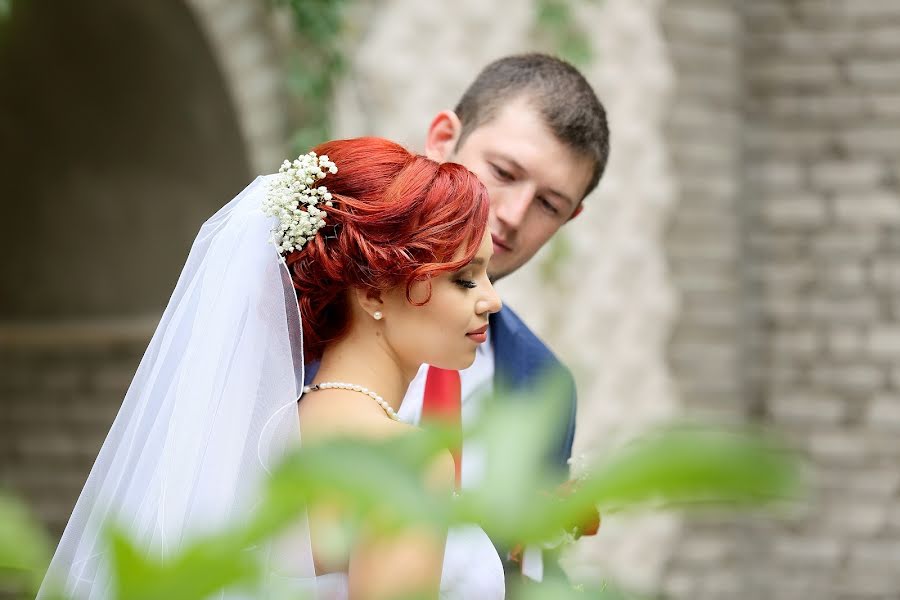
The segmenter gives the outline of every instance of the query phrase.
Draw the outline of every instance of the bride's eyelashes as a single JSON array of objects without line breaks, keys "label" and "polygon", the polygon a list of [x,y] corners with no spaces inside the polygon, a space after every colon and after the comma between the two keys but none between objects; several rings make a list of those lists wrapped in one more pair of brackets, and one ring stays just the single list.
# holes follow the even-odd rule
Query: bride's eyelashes
[{"label": "bride's eyelashes", "polygon": [[477,283],[473,280],[460,276],[455,276],[453,280],[455,284],[465,289],[472,289],[477,287]]},{"label": "bride's eyelashes", "polygon": [[470,290],[479,286],[471,276],[472,274],[467,270],[460,271],[462,272],[455,273],[450,277],[456,285],[464,289]]}]

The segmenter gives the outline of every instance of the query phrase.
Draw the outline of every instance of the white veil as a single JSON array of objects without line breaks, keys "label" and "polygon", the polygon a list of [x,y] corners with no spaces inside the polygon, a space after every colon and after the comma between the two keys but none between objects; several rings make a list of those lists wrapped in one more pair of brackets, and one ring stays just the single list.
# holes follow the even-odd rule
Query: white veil
[{"label": "white veil", "polygon": [[[138,544],[161,559],[172,555],[191,534],[202,533],[246,516],[259,500],[259,482],[290,446],[299,444],[300,436],[296,402],[301,393],[304,377],[301,324],[295,293],[275,245],[269,242],[275,219],[262,213],[261,204],[267,192],[266,178],[259,177],[204,224],[198,233],[180,278],[83,489],[54,556],[38,598],[47,597],[54,582],[72,599],[103,600],[112,594],[102,524],[113,517]],[[312,583],[315,575],[305,525],[298,531],[288,560],[268,555],[289,571],[280,574]]]}]

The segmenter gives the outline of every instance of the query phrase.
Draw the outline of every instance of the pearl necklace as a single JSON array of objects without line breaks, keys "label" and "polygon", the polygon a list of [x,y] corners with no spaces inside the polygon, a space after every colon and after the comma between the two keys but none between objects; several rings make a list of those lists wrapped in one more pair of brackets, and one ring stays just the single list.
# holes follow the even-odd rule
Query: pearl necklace
[{"label": "pearl necklace", "polygon": [[342,389],[362,393],[374,399],[383,409],[389,418],[395,421],[400,421],[399,417],[392,407],[380,395],[362,386],[348,383],[332,382],[325,382],[310,386],[304,386],[303,391],[305,393],[327,389]]}]

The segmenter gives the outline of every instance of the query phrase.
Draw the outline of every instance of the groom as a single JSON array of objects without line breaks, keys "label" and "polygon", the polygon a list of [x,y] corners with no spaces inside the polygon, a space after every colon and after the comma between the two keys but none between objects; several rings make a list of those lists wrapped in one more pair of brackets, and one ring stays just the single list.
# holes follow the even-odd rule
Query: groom
[{"label": "groom", "polygon": [[[508,56],[489,64],[470,85],[453,111],[445,110],[434,116],[427,133],[425,151],[432,160],[458,162],[476,174],[487,188],[490,198],[489,226],[495,251],[487,272],[494,282],[508,275],[526,263],[566,223],[581,214],[584,197],[596,187],[606,165],[609,149],[609,133],[604,109],[584,77],[574,67],[558,59],[540,54]],[[574,436],[576,401],[574,381],[566,368],[508,307],[491,317],[488,342],[480,345],[473,366],[461,372],[448,372],[423,365],[404,399],[399,412],[403,420],[416,423],[433,415],[455,412],[463,427],[477,416],[479,399],[501,384],[515,390],[527,389],[546,373],[562,371],[568,384],[569,420],[559,432],[551,460],[566,471]],[[483,456],[474,441],[463,446],[461,460],[461,486],[475,485],[482,477]],[[538,549],[526,548],[520,570],[533,579],[542,579],[543,561]]]}]

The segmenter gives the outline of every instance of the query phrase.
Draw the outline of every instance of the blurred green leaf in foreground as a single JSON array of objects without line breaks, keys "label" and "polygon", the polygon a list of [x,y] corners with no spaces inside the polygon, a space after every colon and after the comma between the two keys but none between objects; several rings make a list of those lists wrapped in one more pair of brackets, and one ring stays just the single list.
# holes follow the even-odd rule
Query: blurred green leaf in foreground
[{"label": "blurred green leaf in foreground", "polygon": [[32,596],[35,595],[48,565],[50,556],[50,545],[46,535],[37,522],[22,503],[8,495],[0,493],[0,575],[1,589]]},{"label": "blurred green leaf in foreground", "polygon": [[[799,472],[794,457],[766,435],[747,429],[728,429],[679,424],[655,428],[590,466],[578,480],[573,492],[563,496],[553,493],[562,476],[547,459],[565,410],[559,399],[562,381],[551,378],[524,394],[504,394],[490,400],[471,437],[485,446],[487,461],[483,484],[456,497],[427,490],[423,483],[425,469],[436,454],[457,441],[445,430],[425,430],[385,441],[346,439],[302,447],[283,460],[266,485],[263,503],[251,519],[187,544],[175,558],[159,564],[116,529],[111,528],[112,562],[117,598],[142,599],[200,600],[223,588],[253,590],[263,577],[252,549],[286,529],[311,505],[340,505],[347,522],[343,540],[336,550],[347,553],[361,527],[384,534],[410,527],[446,528],[465,523],[479,523],[501,548],[520,543],[545,543],[562,538],[599,506],[602,512],[693,507],[723,507],[741,509],[796,499],[800,493]],[[11,522],[26,522],[9,507],[0,519],[0,557],[23,573],[32,573],[30,583],[34,585],[34,565],[44,564],[46,545],[32,528],[10,529]],[[540,585],[530,585],[516,592],[518,598],[622,598],[610,589],[582,589],[554,578]]]}]

